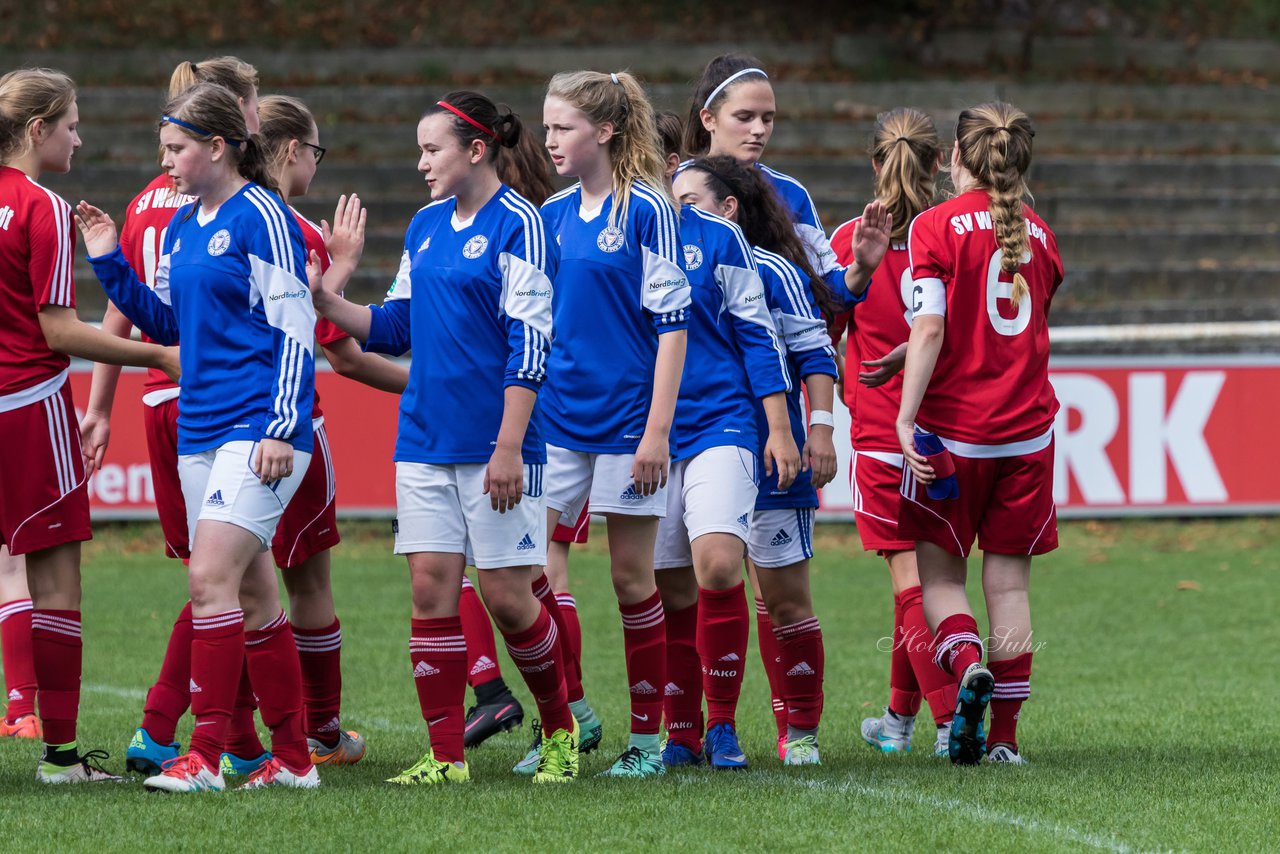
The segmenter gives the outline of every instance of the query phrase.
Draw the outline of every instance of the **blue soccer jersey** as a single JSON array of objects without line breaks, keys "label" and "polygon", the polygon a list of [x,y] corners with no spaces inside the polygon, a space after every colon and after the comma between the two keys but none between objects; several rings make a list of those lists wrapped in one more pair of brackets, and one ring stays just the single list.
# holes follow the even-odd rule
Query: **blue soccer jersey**
[{"label": "blue soccer jersey", "polygon": [[672,434],[672,458],[685,459],[714,446],[738,446],[758,455],[762,441],[758,435],[755,410],[758,398],[791,389],[785,357],[768,306],[765,291],[750,248],[739,228],[731,222],[687,204],[681,208],[680,225],[684,262],[693,294],[688,345]]},{"label": "blue soccer jersey", "polygon": [[250,182],[209,214],[199,201],[178,208],[167,231],[156,270],[154,291],[140,282],[119,248],[109,255],[89,259],[110,298],[136,326],[161,345],[181,342],[180,361],[182,371],[178,423],[178,454],[186,455],[214,449],[230,441],[269,438],[290,442],[298,451],[311,452],[313,443],[311,415],[314,398],[314,331],[316,319],[306,279],[304,241],[299,224],[278,195]]},{"label": "blue soccer jersey", "polygon": [[[432,203],[417,213],[407,229],[399,273],[382,306],[371,306],[372,320],[366,350],[397,355],[413,350],[408,385],[401,399],[395,461],[429,464],[486,463],[494,453],[505,407],[504,388],[514,385],[539,391],[546,377],[552,334],[552,282],[558,261],[554,245],[547,242],[538,208],[505,185],[470,220],[459,220],[454,197]],[[545,463],[546,451],[536,406],[521,447],[525,464]]]},{"label": "blue soccer jersey", "polygon": [[[837,378],[836,354],[806,277],[800,269],[783,257],[758,247],[752,249],[765,289],[775,327],[786,351],[792,388],[786,399],[793,437],[798,448],[804,448],[807,436],[801,397],[801,379],[817,373]],[[809,470],[800,471],[789,490],[778,490],[776,471],[761,481],[756,505],[757,510],[817,507],[818,501]],[[757,420],[762,437],[766,435],[767,425],[763,408],[757,403]]]},{"label": "blue soccer jersey", "polygon": [[680,263],[677,215],[666,195],[638,182],[632,188],[627,210],[613,216],[611,195],[597,211],[583,211],[581,189],[578,184],[548,199],[542,207],[543,218],[561,251],[554,306],[556,336],[542,402],[547,442],[573,451],[614,454],[634,453],[643,435],[653,392],[653,376],[660,334],[687,328],[691,289]]}]

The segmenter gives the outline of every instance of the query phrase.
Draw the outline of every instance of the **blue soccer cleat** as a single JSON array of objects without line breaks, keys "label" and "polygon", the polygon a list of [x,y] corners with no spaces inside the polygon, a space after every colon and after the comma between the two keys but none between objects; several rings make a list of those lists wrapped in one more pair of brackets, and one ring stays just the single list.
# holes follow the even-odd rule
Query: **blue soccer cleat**
[{"label": "blue soccer cleat", "polygon": [[145,728],[138,727],[133,736],[126,751],[126,770],[150,777],[161,774],[165,762],[176,759],[180,754],[180,745],[176,742],[166,745],[155,742]]},{"label": "blue soccer cleat", "polygon": [[704,764],[705,756],[701,750],[678,742],[668,741],[661,751],[661,760],[664,766],[670,767],[697,766]]},{"label": "blue soccer cleat", "polygon": [[994,689],[994,678],[990,671],[976,661],[967,668],[961,680],[957,698],[957,706],[950,730],[949,753],[952,764],[975,765],[981,761],[986,748],[983,718]]},{"label": "blue soccer cleat", "polygon": [[224,777],[243,776],[247,777],[251,776],[274,758],[270,752],[265,752],[258,757],[246,759],[225,752],[221,754],[219,765],[219,772]]},{"label": "blue soccer cleat", "polygon": [[715,770],[746,770],[750,765],[740,746],[735,728],[728,723],[720,723],[710,728],[704,741],[703,748],[711,768]]}]

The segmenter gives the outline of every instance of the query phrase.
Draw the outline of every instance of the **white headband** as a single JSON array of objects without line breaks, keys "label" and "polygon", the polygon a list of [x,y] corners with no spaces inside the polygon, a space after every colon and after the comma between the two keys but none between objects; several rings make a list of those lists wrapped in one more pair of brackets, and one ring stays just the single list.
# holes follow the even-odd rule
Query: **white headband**
[{"label": "white headband", "polygon": [[757,68],[747,68],[738,71],[728,77],[723,81],[713,90],[704,103],[704,109],[710,109],[710,105],[715,99],[726,87],[739,78],[745,75],[752,74],[758,74],[767,80],[768,76],[764,70]]}]

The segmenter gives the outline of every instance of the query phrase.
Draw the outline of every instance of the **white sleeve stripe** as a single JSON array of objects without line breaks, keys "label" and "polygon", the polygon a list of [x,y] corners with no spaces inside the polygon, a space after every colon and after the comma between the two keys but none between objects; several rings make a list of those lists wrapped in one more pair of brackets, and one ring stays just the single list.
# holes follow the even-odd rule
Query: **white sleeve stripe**
[{"label": "white sleeve stripe", "polygon": [[258,196],[253,187],[246,192],[246,199],[257,208],[265,223],[273,257],[272,262],[275,266],[287,269],[281,259],[282,249],[280,237],[268,212],[269,204]]},{"label": "white sleeve stripe", "polygon": [[633,197],[644,199],[653,207],[658,219],[658,253],[667,259],[678,259],[679,252],[674,251],[679,248],[678,225],[675,212],[669,203],[654,190],[641,182],[633,185]]},{"label": "white sleeve stripe", "polygon": [[266,430],[267,435],[274,437],[281,435],[281,429],[287,398],[287,382],[288,370],[292,355],[293,341],[286,340],[282,357],[283,365],[277,376],[277,392],[272,408],[275,416]]},{"label": "white sleeve stripe", "polygon": [[70,205],[58,195],[32,180],[34,185],[43,190],[50,200],[58,238],[56,249],[56,257],[50,292],[51,304],[68,306],[71,300],[72,286],[71,263],[68,238],[72,225],[70,219]]},{"label": "white sleeve stripe", "polygon": [[[791,315],[808,319],[817,319],[805,294],[804,287],[794,267],[779,256],[757,249],[756,259],[760,266],[773,272],[782,284],[791,304]],[[775,306],[781,310],[783,306]]]},{"label": "white sleeve stripe", "polygon": [[296,270],[293,254],[290,250],[290,237],[284,212],[266,195],[266,191],[258,187],[251,187],[245,195],[259,210],[267,224],[276,258],[275,264],[296,277]]},{"label": "white sleeve stripe", "polygon": [[298,422],[297,399],[304,361],[302,357],[300,344],[291,338],[286,338],[286,346],[283,356],[283,363],[278,382],[278,392],[274,409],[277,416],[271,423],[266,432],[275,437],[289,436]]},{"label": "white sleeve stripe", "polygon": [[517,195],[511,194],[503,197],[502,202],[506,208],[517,215],[523,222],[526,260],[545,274],[546,266],[546,240],[541,216],[527,201]]}]

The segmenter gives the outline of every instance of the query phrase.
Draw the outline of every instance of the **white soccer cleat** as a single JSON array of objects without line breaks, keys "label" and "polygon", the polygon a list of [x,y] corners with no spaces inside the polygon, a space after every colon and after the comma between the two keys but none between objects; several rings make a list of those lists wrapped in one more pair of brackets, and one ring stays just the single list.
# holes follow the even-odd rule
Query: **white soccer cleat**
[{"label": "white soccer cleat", "polygon": [[273,758],[252,775],[247,783],[241,787],[240,791],[261,789],[271,787],[279,787],[303,789],[315,789],[320,787],[320,778],[313,764],[305,774],[300,775],[293,773],[283,766],[278,759]]},{"label": "white soccer cleat", "polygon": [[37,766],[36,778],[39,782],[52,785],[82,783],[117,782],[126,782],[126,778],[112,774],[92,763],[108,758],[106,751],[95,750],[78,755],[72,764],[62,765],[43,760]]},{"label": "white soccer cleat", "polygon": [[819,749],[816,736],[808,735],[786,743],[783,759],[783,765],[788,766],[821,765]]},{"label": "white soccer cleat", "polygon": [[221,792],[226,788],[222,773],[217,765],[211,766],[196,752],[189,753],[163,763],[163,769],[160,774],[147,778],[142,785],[149,789],[177,793],[191,793],[208,791]]},{"label": "white soccer cleat", "polygon": [[949,724],[945,724],[937,728],[937,733],[934,752],[936,756],[945,758],[949,757],[950,729]]},{"label": "white soccer cleat", "polygon": [[986,758],[989,763],[1025,766],[1030,764],[1016,751],[1005,744],[998,744],[990,749]]},{"label": "white soccer cleat", "polygon": [[886,708],[882,717],[863,719],[861,726],[861,735],[869,745],[883,753],[890,754],[909,753],[911,749],[911,742],[914,726],[915,716],[898,716]]}]

